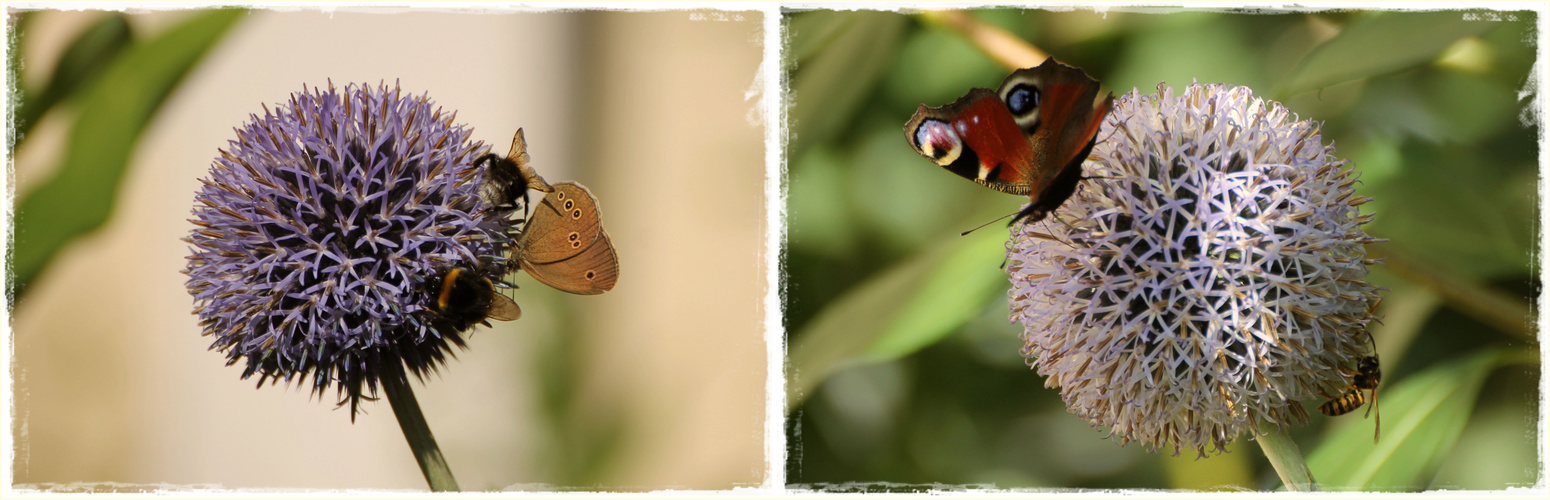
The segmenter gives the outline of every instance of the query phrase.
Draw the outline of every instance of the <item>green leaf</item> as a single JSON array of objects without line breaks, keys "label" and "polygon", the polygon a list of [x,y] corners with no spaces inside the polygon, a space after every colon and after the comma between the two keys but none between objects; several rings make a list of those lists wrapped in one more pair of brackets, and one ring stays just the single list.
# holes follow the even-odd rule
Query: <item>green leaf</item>
[{"label": "green leaf", "polygon": [[123,174],[138,138],[156,112],[186,74],[238,19],[248,12],[237,8],[204,11],[148,40],[130,46],[79,95],[82,112],[70,132],[62,166],[55,177],[20,199],[15,218],[15,248],[12,277],[13,297],[22,297],[27,286],[40,274],[56,253],[73,238],[101,226],[110,215]]},{"label": "green leaf", "polygon": [[[908,21],[905,16],[887,12],[861,11],[833,14],[847,17],[848,26],[825,44],[809,58],[799,60],[792,73],[790,125],[792,140],[788,158],[800,158],[806,148],[835,134],[846,124],[869,96],[892,61]],[[824,33],[811,34],[798,32],[793,34],[793,39],[800,39],[809,35],[824,37]]]},{"label": "green leaf", "polygon": [[938,106],[952,102],[974,87],[996,87],[1007,75],[1008,71],[958,31],[937,23],[927,23],[925,29],[916,30],[902,41],[898,53],[898,60],[882,81],[883,93],[888,100],[883,104],[894,108],[899,114],[912,113],[919,104]]},{"label": "green leaf", "polygon": [[102,16],[98,21],[79,35],[62,54],[56,64],[48,82],[41,92],[27,92],[17,110],[16,132],[19,142],[24,139],[37,120],[57,103],[66,100],[84,83],[88,82],[103,71],[125,47],[132,43],[130,27],[126,17],[121,13],[113,12]]},{"label": "green leaf", "polygon": [[1265,48],[1255,46],[1245,38],[1244,30],[1225,20],[1229,18],[1224,13],[1196,11],[1156,16],[1153,21],[1139,25],[1126,33],[1128,41],[1115,57],[1113,72],[1102,79],[1104,86],[1119,94],[1135,89],[1151,93],[1158,83],[1164,82],[1179,90],[1193,82],[1225,82],[1257,88],[1261,79],[1253,64]]},{"label": "green leaf", "polygon": [[1008,281],[999,267],[1003,260],[1006,234],[988,228],[964,237],[955,237],[881,272],[849,290],[818,314],[796,338],[790,351],[791,369],[788,387],[788,405],[794,408],[813,389],[838,369],[854,364],[883,362],[905,356],[942,339],[973,318],[997,293],[1006,291]]},{"label": "green leaf", "polygon": [[1308,465],[1323,488],[1333,490],[1354,489],[1384,491],[1424,489],[1449,453],[1469,418],[1486,376],[1506,360],[1506,350],[1485,349],[1451,362],[1439,364],[1408,377],[1394,387],[1379,391],[1384,415],[1381,440],[1377,445],[1372,443],[1373,428],[1367,425],[1347,425],[1331,433],[1309,457]]},{"label": "green leaf", "polygon": [[1290,74],[1275,94],[1282,100],[1297,94],[1344,82],[1391,73],[1433,60],[1450,44],[1463,37],[1479,35],[1498,23],[1472,19],[1470,11],[1435,11],[1431,12],[1378,12],[1353,21],[1339,34],[1312,50]]},{"label": "green leaf", "polygon": [[844,12],[834,11],[809,11],[786,16],[788,32],[794,34],[785,52],[785,57],[798,65],[809,60],[816,54],[828,47],[833,40],[851,26],[856,17]]}]

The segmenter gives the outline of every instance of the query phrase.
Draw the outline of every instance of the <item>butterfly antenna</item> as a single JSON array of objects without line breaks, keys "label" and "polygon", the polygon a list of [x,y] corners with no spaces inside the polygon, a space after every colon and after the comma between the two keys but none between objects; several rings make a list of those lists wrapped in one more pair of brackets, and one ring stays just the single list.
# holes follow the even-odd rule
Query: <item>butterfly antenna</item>
[{"label": "butterfly antenna", "polygon": [[1009,213],[974,228],[960,233],[960,236],[966,236],[971,233],[975,231],[983,228],[991,224],[1011,216],[1014,213]]},{"label": "butterfly antenna", "polygon": [[[1050,225],[1050,219],[1048,218],[1042,221],[1046,226],[1046,230],[1053,240],[1065,244],[1068,248],[1075,249],[1074,245],[1067,241],[1054,237],[1055,233],[1052,227]],[[1051,214],[1051,218],[1055,219],[1060,222],[1065,223],[1055,214]]]}]

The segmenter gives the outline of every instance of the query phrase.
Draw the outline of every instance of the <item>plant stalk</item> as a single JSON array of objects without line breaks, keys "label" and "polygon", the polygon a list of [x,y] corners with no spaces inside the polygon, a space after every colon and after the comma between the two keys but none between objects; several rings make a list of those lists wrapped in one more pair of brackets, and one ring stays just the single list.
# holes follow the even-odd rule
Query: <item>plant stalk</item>
[{"label": "plant stalk", "polygon": [[1304,492],[1317,491],[1317,486],[1297,446],[1286,432],[1274,432],[1255,439],[1274,469],[1285,485],[1288,491]]},{"label": "plant stalk", "polygon": [[930,22],[938,23],[963,34],[971,42],[992,58],[1007,68],[1014,69],[1034,67],[1042,63],[1050,55],[1021,38],[997,26],[978,19],[970,12],[962,10],[943,10],[941,11],[927,11],[920,14],[922,18]]},{"label": "plant stalk", "polygon": [[427,424],[409,384],[401,363],[393,362],[389,372],[381,380],[386,395],[409,445],[431,490],[438,492],[456,492],[460,490]]},{"label": "plant stalk", "polygon": [[1393,243],[1369,246],[1370,257],[1383,260],[1387,270],[1439,296],[1452,307],[1477,320],[1532,343],[1538,342],[1533,315],[1528,301],[1447,267],[1428,262],[1406,251],[1400,246]]}]

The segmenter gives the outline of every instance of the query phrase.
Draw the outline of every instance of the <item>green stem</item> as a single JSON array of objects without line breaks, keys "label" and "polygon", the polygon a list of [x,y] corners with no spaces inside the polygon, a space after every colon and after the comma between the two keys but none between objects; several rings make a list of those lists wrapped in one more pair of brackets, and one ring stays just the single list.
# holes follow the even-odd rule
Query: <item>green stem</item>
[{"label": "green stem", "polygon": [[1050,55],[1018,36],[993,24],[980,20],[970,12],[962,10],[923,11],[919,16],[926,21],[942,25],[960,33],[983,52],[1002,65],[1010,69],[1028,68],[1041,64]]},{"label": "green stem", "polygon": [[1316,484],[1297,446],[1285,432],[1274,432],[1255,439],[1285,485],[1288,491],[1304,492],[1317,490]]},{"label": "green stem", "polygon": [[1457,271],[1430,262],[1426,262],[1393,243],[1387,243],[1370,247],[1372,257],[1383,259],[1386,269],[1437,295],[1461,312],[1481,322],[1530,342],[1538,342],[1530,305],[1527,300],[1503,291]]},{"label": "green stem", "polygon": [[408,443],[432,491],[460,491],[451,471],[440,451],[420,409],[401,364],[394,361],[381,381],[388,399]]}]

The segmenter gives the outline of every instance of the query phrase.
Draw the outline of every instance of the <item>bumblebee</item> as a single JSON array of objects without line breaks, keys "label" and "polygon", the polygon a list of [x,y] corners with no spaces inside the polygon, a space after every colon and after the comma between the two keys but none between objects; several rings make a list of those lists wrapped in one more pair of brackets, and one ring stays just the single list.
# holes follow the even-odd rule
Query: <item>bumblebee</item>
[{"label": "bumblebee", "polygon": [[538,176],[530,165],[530,157],[527,152],[523,131],[519,128],[514,136],[512,145],[507,155],[503,157],[493,153],[488,153],[477,158],[474,163],[475,167],[487,163],[485,178],[480,195],[486,205],[504,210],[516,210],[520,205],[524,210],[528,203],[528,190],[531,188],[546,192],[550,190],[546,182]]},{"label": "bumblebee", "polygon": [[[464,331],[476,324],[490,325],[488,320],[509,321],[520,319],[521,309],[511,298],[497,291],[491,279],[481,272],[468,267],[450,267],[440,272],[425,285],[430,296],[427,308],[438,315],[437,321],[459,332]],[[524,221],[528,203],[528,189],[533,188],[543,189],[549,187],[532,170],[523,132],[520,128],[514,136],[510,152],[505,157],[490,152],[475,159],[473,166],[484,166],[484,179],[479,191],[479,196],[484,205],[495,211],[508,214],[521,209]]]},{"label": "bumblebee", "polygon": [[428,282],[427,288],[433,295],[428,308],[439,315],[439,320],[460,332],[478,324],[489,326],[488,320],[509,321],[519,319],[521,315],[520,307],[510,298],[498,292],[490,279],[471,269],[462,267],[454,267],[444,270]]},{"label": "bumblebee", "polygon": [[520,176],[518,168],[510,159],[491,153],[480,157],[475,162],[476,166],[482,163],[490,163],[486,168],[486,178],[481,190],[480,196],[486,205],[499,209],[514,210],[518,208],[517,200],[523,200],[522,206],[526,206],[527,192],[528,188],[526,180]]}]

